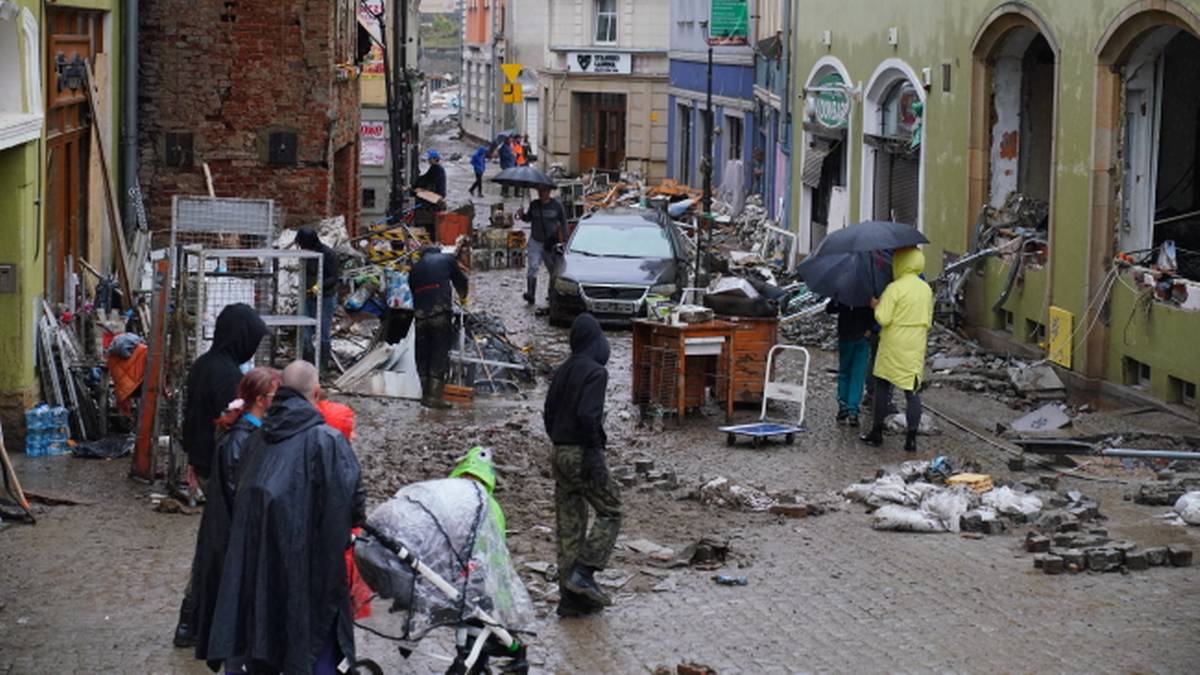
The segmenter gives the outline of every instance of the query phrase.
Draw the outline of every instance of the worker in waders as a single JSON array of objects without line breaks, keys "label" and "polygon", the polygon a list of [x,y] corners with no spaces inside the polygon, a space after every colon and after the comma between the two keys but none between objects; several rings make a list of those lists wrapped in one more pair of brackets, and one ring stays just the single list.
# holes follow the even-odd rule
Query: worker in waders
[{"label": "worker in waders", "polygon": [[416,362],[422,389],[422,406],[438,409],[451,407],[444,399],[445,379],[449,370],[449,354],[455,338],[453,326],[453,293],[456,292],[465,304],[468,292],[468,279],[455,258],[441,252],[440,247],[430,246],[423,250],[420,258],[410,271],[409,282],[413,297],[416,333]]}]

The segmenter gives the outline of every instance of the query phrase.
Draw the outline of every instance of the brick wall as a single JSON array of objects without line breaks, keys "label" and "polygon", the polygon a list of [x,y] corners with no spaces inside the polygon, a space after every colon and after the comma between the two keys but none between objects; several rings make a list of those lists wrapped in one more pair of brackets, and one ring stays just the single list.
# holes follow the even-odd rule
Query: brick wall
[{"label": "brick wall", "polygon": [[[209,163],[218,197],[273,198],[286,215],[286,226],[294,227],[338,214],[345,215],[352,229],[357,215],[356,201],[338,197],[358,194],[357,171],[335,172],[335,154],[357,144],[360,88],[354,76],[345,76],[337,65],[355,60],[354,0],[199,0],[183,3],[166,0],[148,0],[141,8],[139,157],[141,183],[153,229],[169,229],[171,199],[174,194],[204,194],[206,190],[202,162]],[[295,134],[295,158],[270,162],[271,133]],[[193,146],[189,164],[185,147],[188,133]]]}]

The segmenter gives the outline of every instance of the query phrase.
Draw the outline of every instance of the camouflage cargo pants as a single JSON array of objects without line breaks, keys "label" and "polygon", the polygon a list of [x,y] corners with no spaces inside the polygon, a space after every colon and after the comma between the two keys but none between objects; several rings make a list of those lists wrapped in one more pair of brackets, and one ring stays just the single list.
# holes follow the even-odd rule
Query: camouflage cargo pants
[{"label": "camouflage cargo pants", "polygon": [[[557,564],[562,576],[576,562],[600,569],[606,567],[618,535],[622,516],[619,488],[611,476],[606,485],[596,487],[582,479],[583,447],[570,445],[561,445],[553,447],[551,461],[555,484],[555,494],[557,537]],[[594,518],[589,532],[589,506],[594,512]]]}]

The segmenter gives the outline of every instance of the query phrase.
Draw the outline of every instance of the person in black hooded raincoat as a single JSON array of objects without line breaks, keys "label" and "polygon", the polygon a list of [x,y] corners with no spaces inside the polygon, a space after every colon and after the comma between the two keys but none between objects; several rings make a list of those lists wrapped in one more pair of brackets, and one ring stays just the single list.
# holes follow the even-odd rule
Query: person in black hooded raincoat
[{"label": "person in black hooded raincoat", "polygon": [[210,630],[207,658],[215,662],[237,657],[254,673],[333,673],[343,659],[354,662],[353,628],[344,552],[350,544],[351,529],[364,523],[366,494],[361,485],[359,465],[344,435],[326,424],[315,405],[321,391],[313,365],[299,360],[284,370],[282,385],[277,391],[256,444],[253,439],[243,455],[222,576]]},{"label": "person in black hooded raincoat", "polygon": [[[603,426],[608,373],[605,367],[610,354],[610,348],[599,324],[591,314],[583,313],[576,318],[570,332],[571,355],[555,372],[546,397],[543,415],[546,432],[553,443],[552,470],[555,480],[558,567],[560,571],[560,603],[556,613],[562,617],[579,616],[611,604],[611,600],[594,581],[593,573],[606,567],[619,533],[622,514],[619,488],[608,472],[604,456],[607,441]],[[589,507],[595,514],[589,531]]]},{"label": "person in black hooded raincoat", "polygon": [[[236,491],[239,464],[246,448],[260,431],[281,379],[280,373],[272,368],[259,367],[252,370],[243,378],[238,388],[238,397],[216,423],[224,430],[218,442],[211,475],[206,487],[206,499],[198,533],[192,568],[191,585],[194,610],[189,621],[196,638],[196,659],[206,660],[209,631],[221,577]],[[239,672],[241,663],[225,663],[227,672]]]},{"label": "person in black hooded raincoat", "polygon": [[[198,482],[207,482],[211,470],[216,443],[214,422],[234,399],[243,374],[239,366],[251,359],[269,330],[254,309],[243,303],[227,305],[218,315],[210,349],[191,365],[185,387],[185,408],[181,442],[190,467]],[[174,637],[175,647],[185,648],[195,645],[191,617],[194,611],[190,576]]]}]

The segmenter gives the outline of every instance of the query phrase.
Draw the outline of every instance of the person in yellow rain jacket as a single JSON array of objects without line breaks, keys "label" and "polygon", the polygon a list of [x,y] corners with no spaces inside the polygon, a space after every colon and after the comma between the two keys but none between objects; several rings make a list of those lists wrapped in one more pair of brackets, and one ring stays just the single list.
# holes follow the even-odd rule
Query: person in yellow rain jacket
[{"label": "person in yellow rain jacket", "polygon": [[866,444],[881,446],[884,422],[894,386],[905,392],[907,429],[905,451],[917,452],[916,438],[922,413],[919,391],[924,373],[927,335],[932,323],[933,295],[930,286],[921,277],[925,267],[925,258],[919,249],[911,247],[893,251],[893,280],[885,289],[880,298],[871,300],[876,322],[881,328],[878,351],[873,374],[876,379],[872,429],[859,438]]}]

